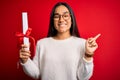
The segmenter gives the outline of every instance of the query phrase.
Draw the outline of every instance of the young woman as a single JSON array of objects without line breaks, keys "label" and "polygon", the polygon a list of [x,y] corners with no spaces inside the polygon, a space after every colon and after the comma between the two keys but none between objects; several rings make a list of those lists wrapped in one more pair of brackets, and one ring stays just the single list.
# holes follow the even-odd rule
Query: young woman
[{"label": "young woman", "polygon": [[49,29],[48,33],[48,37],[42,39],[37,42],[36,53],[35,57],[34,57],[32,61],[30,58],[30,51],[25,50],[25,49],[27,46],[26,45],[22,45],[22,49],[21,47],[20,52],[21,65],[23,66],[23,71],[24,69],[25,73],[32,77],[36,79],[39,79],[41,76],[41,80],[88,80],[92,76],[93,70],[93,55],[98,46],[96,42],[96,39],[101,35],[99,34],[92,38],[87,39],[87,40],[80,38],[79,32],[78,31],[74,14],[72,10],[68,4],[61,2],[59,3],[57,3],[53,8],[52,12],[51,12]]}]

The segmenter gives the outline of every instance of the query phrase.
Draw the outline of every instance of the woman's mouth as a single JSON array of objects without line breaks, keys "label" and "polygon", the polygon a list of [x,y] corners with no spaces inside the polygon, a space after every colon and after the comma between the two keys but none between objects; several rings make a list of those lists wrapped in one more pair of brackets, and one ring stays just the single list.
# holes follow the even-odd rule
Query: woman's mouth
[{"label": "woman's mouth", "polygon": [[63,24],[57,24],[61,27],[65,27],[67,25],[65,24],[61,23]]}]

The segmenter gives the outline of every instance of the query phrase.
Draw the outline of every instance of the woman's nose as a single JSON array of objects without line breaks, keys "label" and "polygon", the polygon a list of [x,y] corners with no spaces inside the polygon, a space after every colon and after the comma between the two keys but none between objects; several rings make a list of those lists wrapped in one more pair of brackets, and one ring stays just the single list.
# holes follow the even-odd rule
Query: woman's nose
[{"label": "woman's nose", "polygon": [[60,14],[59,21],[64,21],[63,16],[62,18],[62,14],[61,16]]}]

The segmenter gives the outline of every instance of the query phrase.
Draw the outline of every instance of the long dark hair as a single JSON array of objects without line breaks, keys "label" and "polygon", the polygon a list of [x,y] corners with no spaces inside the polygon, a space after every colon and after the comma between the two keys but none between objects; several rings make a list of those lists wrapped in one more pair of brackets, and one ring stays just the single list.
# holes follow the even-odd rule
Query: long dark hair
[{"label": "long dark hair", "polygon": [[67,3],[63,2],[59,2],[53,7],[50,17],[50,21],[48,33],[47,37],[52,37],[57,35],[57,31],[54,27],[54,21],[53,17],[54,19],[54,14],[56,7],[63,5],[64,6],[68,9],[71,15],[71,20],[72,22],[70,30],[70,34],[73,36],[80,37],[80,35],[78,31],[78,27],[77,26],[75,17],[73,11],[69,5]]}]

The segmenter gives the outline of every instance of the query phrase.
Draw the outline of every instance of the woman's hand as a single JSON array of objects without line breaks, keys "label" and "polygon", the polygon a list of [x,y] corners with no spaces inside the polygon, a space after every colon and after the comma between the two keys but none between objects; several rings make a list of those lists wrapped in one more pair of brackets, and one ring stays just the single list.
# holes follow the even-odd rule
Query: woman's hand
[{"label": "woman's hand", "polygon": [[27,48],[29,47],[23,44],[22,46],[21,44],[21,47],[19,55],[21,62],[23,63],[27,62],[28,58],[30,58],[31,54],[30,56],[30,51],[25,48]]},{"label": "woman's hand", "polygon": [[88,38],[86,41],[85,47],[86,51],[85,53],[85,57],[89,58],[93,56],[95,51],[98,47],[98,44],[96,42],[97,38],[102,34],[100,34],[96,35],[96,36],[92,38]]}]

